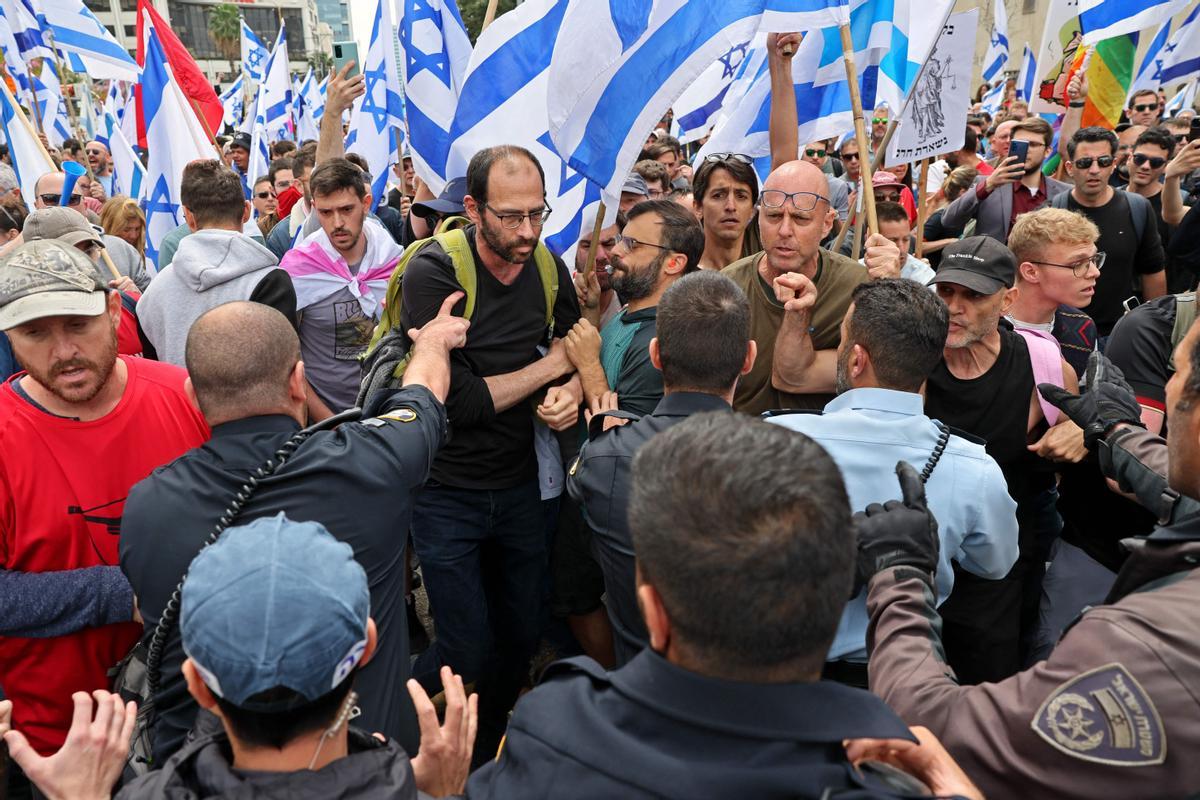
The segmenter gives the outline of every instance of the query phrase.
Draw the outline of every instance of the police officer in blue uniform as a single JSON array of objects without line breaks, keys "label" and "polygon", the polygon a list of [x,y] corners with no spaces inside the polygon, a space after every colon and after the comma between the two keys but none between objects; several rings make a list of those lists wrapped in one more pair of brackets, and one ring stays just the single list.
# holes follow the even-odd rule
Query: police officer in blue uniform
[{"label": "police officer in blue uniform", "polygon": [[[405,599],[405,548],[413,501],[446,434],[445,398],[449,388],[449,351],[463,343],[468,322],[449,313],[460,292],[447,298],[440,315],[419,330],[402,389],[385,394],[366,419],[309,434],[272,476],[257,482],[237,519],[238,524],[284,511],[291,519],[320,522],[338,539],[350,545],[368,577],[372,615],[379,627],[379,650],[357,680],[363,728],[398,740],[409,753],[416,753],[417,725],[405,685],[410,670]],[[281,313],[259,303],[241,302],[219,306],[199,318],[189,333],[186,354],[191,390],[213,433],[209,442],[152,473],[132,489],[124,509],[119,563],[136,595],[149,639],[188,565],[248,479],[268,461],[278,461],[281,448],[296,438],[305,419],[306,384],[297,335]],[[180,671],[183,657],[177,625],[166,640],[152,738],[155,761],[161,763],[182,744],[198,713]]]},{"label": "police officer in blue uniform", "polygon": [[898,740],[897,748],[913,748],[910,730],[881,700],[864,691],[819,680],[825,656],[850,590],[855,556],[847,495],[834,462],[805,436],[737,414],[710,413],[694,415],[655,437],[634,459],[629,518],[638,567],[637,595],[642,607],[650,647],[610,674],[583,657],[551,666],[546,682],[518,702],[499,758],[473,774],[467,785],[468,797],[677,798],[916,797],[928,795],[982,797],[941,750],[938,770],[919,769],[925,787],[901,771],[851,764],[842,742],[862,738]]}]

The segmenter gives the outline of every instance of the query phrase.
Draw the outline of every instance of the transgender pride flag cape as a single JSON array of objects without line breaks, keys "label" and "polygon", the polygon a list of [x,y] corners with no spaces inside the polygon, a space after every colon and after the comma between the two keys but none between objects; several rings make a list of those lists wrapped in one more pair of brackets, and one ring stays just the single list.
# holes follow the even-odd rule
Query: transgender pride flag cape
[{"label": "transgender pride flag cape", "polygon": [[379,221],[369,217],[364,220],[362,234],[367,237],[367,246],[357,275],[352,275],[344,258],[335,250],[323,229],[315,231],[286,253],[279,266],[292,276],[298,311],[319,302],[346,287],[358,300],[365,316],[372,319],[379,317],[387,283],[403,251],[394,241]]}]

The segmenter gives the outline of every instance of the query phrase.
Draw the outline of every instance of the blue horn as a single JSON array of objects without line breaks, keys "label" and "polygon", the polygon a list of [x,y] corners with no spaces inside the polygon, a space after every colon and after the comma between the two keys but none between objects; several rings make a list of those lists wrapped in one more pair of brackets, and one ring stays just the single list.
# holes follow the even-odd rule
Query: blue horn
[{"label": "blue horn", "polygon": [[76,162],[72,161],[64,161],[62,165],[65,175],[62,194],[60,198],[59,205],[64,207],[69,205],[69,199],[78,180],[86,174],[85,168]]}]

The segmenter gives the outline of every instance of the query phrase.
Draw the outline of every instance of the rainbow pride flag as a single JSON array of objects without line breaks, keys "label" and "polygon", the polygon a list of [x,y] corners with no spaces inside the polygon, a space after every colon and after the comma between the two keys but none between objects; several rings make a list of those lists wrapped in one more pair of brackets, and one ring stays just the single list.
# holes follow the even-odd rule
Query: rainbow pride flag
[{"label": "rainbow pride flag", "polygon": [[1134,74],[1138,36],[1137,32],[1100,41],[1092,48],[1080,48],[1075,55],[1072,72],[1080,68],[1090,52],[1087,69],[1089,89],[1082,117],[1082,126],[1097,126],[1113,129],[1118,124]]}]

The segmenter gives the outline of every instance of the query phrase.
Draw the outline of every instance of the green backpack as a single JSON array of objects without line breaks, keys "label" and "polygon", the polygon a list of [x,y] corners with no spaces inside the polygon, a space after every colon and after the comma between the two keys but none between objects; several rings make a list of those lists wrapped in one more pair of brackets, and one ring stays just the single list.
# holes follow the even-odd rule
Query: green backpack
[{"label": "green backpack", "polygon": [[[358,403],[363,407],[369,392],[387,386],[394,388],[399,386],[411,355],[411,343],[401,323],[403,277],[408,263],[429,244],[436,242],[451,259],[457,282],[465,294],[464,318],[470,321],[475,307],[478,275],[464,227],[472,223],[464,217],[452,215],[440,223],[433,236],[413,242],[405,249],[388,281],[381,318],[374,331],[368,349],[362,357],[364,368],[364,380]],[[534,251],[534,258],[544,290],[546,311],[545,318],[547,341],[552,334],[554,322],[554,308],[559,287],[558,267],[551,252],[539,241]],[[381,350],[386,343],[394,353],[397,347],[402,347],[404,354],[392,368],[386,381],[376,374]]]}]

